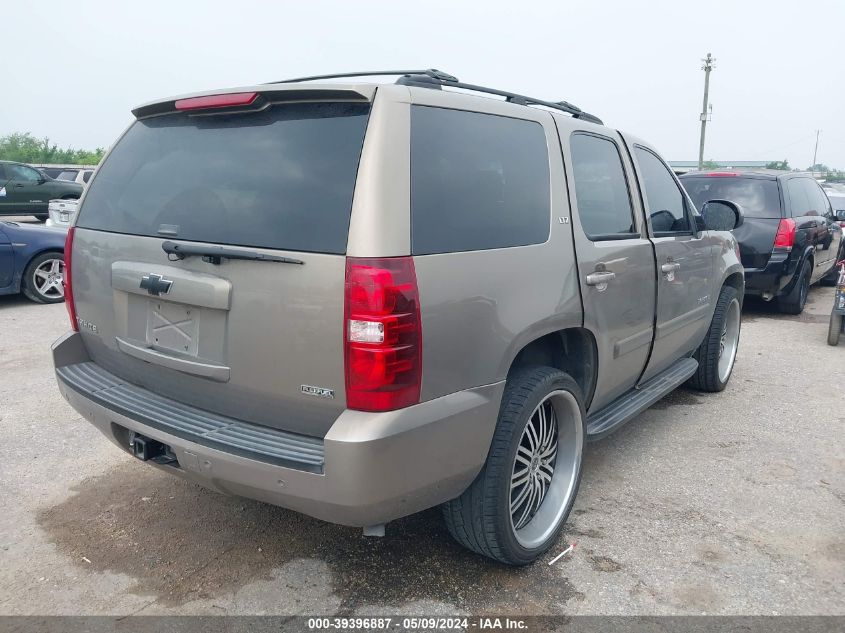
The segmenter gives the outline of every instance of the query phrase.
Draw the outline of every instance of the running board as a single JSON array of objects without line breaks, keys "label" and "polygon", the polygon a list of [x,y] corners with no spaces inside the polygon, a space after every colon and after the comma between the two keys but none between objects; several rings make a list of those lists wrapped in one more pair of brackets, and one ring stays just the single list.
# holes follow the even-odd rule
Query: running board
[{"label": "running board", "polygon": [[587,436],[589,440],[595,440],[605,436],[614,431],[668,394],[686,381],[697,371],[698,363],[694,358],[683,358],[659,374],[640,386],[624,394],[611,403],[595,413],[588,415],[587,422]]}]

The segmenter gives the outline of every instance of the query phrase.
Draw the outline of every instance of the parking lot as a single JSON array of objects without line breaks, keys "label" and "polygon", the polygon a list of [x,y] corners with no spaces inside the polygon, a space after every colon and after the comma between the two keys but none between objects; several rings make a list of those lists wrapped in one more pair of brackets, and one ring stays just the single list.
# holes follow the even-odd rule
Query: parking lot
[{"label": "parking lot", "polygon": [[[745,305],[740,351],[733,379],[724,394],[705,394],[680,389],[609,438],[589,447],[581,491],[560,544],[545,560],[524,569],[509,569],[467,552],[451,541],[436,509],[389,524],[385,539],[365,539],[359,530],[331,525],[257,502],[221,496],[152,469],[120,452],[63,401],[54,382],[49,345],[68,328],[64,305],[36,305],[18,296],[0,297],[0,481],[0,561],[0,614],[447,614],[488,612],[522,614],[845,614],[845,511],[845,455],[843,451],[845,350],[824,344],[833,289],[813,288],[803,315],[789,318],[758,302]],[[576,549],[551,566],[545,563],[575,540]]]}]

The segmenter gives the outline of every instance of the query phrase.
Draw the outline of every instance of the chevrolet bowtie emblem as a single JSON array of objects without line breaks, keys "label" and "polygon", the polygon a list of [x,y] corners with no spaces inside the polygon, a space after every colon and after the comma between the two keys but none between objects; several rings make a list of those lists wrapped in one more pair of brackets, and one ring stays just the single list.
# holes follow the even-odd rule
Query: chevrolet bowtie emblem
[{"label": "chevrolet bowtie emblem", "polygon": [[163,294],[168,294],[173,283],[172,280],[168,280],[157,274],[149,274],[143,276],[140,283],[140,288],[146,290],[151,295],[157,296]]}]

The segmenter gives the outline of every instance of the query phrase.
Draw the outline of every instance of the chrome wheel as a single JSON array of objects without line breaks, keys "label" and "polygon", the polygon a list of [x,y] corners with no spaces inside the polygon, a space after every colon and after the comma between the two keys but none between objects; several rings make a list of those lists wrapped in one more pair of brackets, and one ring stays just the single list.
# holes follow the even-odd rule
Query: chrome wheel
[{"label": "chrome wheel", "polygon": [[721,334],[719,348],[718,371],[719,380],[723,383],[727,382],[732,370],[737,352],[741,320],[739,303],[737,299],[733,299],[729,305],[726,314]]},{"label": "chrome wheel", "polygon": [[35,268],[32,275],[32,284],[36,292],[44,298],[54,300],[60,299],[64,297],[63,277],[64,275],[64,263],[62,259],[58,258],[47,259]]},{"label": "chrome wheel", "polygon": [[574,397],[566,390],[550,392],[535,408],[524,427],[515,455],[510,482],[510,515],[511,527],[518,542],[525,548],[533,548],[543,543],[558,526],[572,498],[577,481],[584,438],[580,409]]}]

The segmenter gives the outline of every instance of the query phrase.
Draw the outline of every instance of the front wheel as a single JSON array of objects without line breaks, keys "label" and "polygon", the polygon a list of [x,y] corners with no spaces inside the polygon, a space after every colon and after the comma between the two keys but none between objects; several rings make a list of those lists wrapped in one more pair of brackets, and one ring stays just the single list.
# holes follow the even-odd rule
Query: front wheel
[{"label": "front wheel", "polygon": [[689,382],[690,386],[702,391],[717,392],[724,390],[732,373],[738,349],[741,325],[741,311],[738,291],[731,286],[724,286],[721,290],[710,326],[704,339],[694,355],[700,366]]},{"label": "front wheel", "polygon": [[447,527],[454,538],[470,550],[510,565],[525,565],[533,562],[555,544],[574,502],[579,484],[586,431],[583,400],[579,386],[569,375],[551,367],[528,367],[516,371],[508,378],[497,424],[486,463],[473,483],[460,497],[444,504],[443,513]]},{"label": "front wheel", "polygon": [[839,342],[843,327],[843,314],[831,313],[827,342],[830,346],[837,346]]}]

